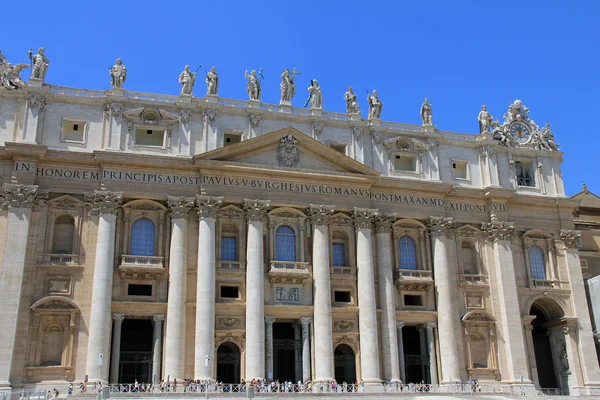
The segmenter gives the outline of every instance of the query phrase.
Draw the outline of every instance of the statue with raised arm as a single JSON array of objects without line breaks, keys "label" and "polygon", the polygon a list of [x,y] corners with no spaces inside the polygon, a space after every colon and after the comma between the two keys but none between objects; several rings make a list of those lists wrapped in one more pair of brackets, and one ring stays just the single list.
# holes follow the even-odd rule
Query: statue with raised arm
[{"label": "statue with raised arm", "polygon": [[113,89],[114,88],[122,88],[127,76],[127,71],[120,58],[118,58],[113,66],[109,70],[111,78],[110,82]]},{"label": "statue with raised arm", "polygon": [[373,92],[370,96],[368,93],[369,110],[368,115],[368,119],[380,119],[382,109],[383,105],[379,98],[378,99],[377,90],[373,90]]},{"label": "statue with raised arm", "polygon": [[504,114],[505,123],[509,123],[516,120],[525,120],[525,121],[529,120],[529,109],[523,105],[521,101],[517,99],[511,104],[509,106],[508,112]]},{"label": "statue with raised arm", "polygon": [[431,126],[433,125],[432,120],[432,105],[426,97],[420,109],[420,115],[422,120],[422,124],[425,126]]},{"label": "statue with raised arm", "polygon": [[289,69],[285,68],[281,76],[281,82],[280,86],[281,92],[280,103],[286,102],[291,103],[292,98],[295,94],[295,88],[294,75],[290,73]]},{"label": "statue with raised arm", "polygon": [[31,78],[36,79],[40,79],[38,80],[44,81],[48,66],[49,66],[49,61],[45,54],[45,49],[42,47],[40,47],[37,54],[30,56],[32,64],[32,73]]},{"label": "statue with raised arm", "polygon": [[251,101],[252,100],[260,100],[261,92],[261,83],[256,71],[257,70],[252,70],[249,75],[247,69],[245,72],[245,77],[247,80],[247,90]]},{"label": "statue with raised arm", "polygon": [[182,86],[181,90],[180,95],[186,95],[191,96],[196,77],[196,73],[192,73],[189,65],[186,65],[180,75],[178,81]]},{"label": "statue with raised arm", "polygon": [[207,91],[207,95],[217,95],[218,93],[218,75],[216,70],[216,66],[213,66],[209,72],[207,72],[206,77]]},{"label": "statue with raised arm", "polygon": [[24,69],[30,67],[30,65],[25,63],[21,63],[14,65],[5,61],[7,60],[0,50],[0,86],[8,90],[20,89],[28,85],[20,76],[20,72]]},{"label": "statue with raised arm", "polygon": [[357,102],[357,97],[355,93],[353,91],[353,87],[349,86],[347,91],[344,95],[344,97],[346,104],[346,110],[348,114],[359,114],[360,112],[359,106]]},{"label": "statue with raised arm", "polygon": [[545,123],[547,124],[537,133],[538,137],[538,145],[540,149],[554,151],[559,151],[559,148],[555,141],[555,139],[550,127],[549,123]]},{"label": "statue with raised arm", "polygon": [[310,103],[310,108],[321,109],[323,108],[322,101],[322,91],[316,79],[311,79],[311,86],[307,89],[309,92],[309,97],[306,102],[304,106],[306,107],[307,104]]},{"label": "statue with raised arm", "polygon": [[479,114],[478,115],[479,126],[480,134],[483,133],[488,133],[490,130],[492,122],[493,119],[491,115],[487,110],[487,109],[486,105],[483,105]]}]

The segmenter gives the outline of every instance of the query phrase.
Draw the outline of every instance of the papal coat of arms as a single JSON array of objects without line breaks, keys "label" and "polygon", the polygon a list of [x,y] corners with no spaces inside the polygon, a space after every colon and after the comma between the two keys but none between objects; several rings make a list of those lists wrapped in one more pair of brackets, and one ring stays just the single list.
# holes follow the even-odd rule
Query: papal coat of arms
[{"label": "papal coat of arms", "polygon": [[280,139],[280,143],[278,147],[276,155],[279,166],[288,167],[294,167],[299,163],[300,155],[297,146],[297,139],[290,134]]}]

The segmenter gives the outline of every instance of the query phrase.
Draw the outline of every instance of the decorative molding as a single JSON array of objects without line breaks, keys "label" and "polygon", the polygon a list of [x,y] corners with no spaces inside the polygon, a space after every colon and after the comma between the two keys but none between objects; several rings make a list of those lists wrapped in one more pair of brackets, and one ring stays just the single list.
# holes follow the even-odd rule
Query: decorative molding
[{"label": "decorative molding", "polygon": [[186,124],[190,121],[191,117],[191,112],[188,110],[180,110],[179,116],[179,120],[181,124]]},{"label": "decorative molding", "polygon": [[383,139],[383,135],[379,132],[373,132],[372,134],[373,142],[374,144],[379,145],[382,143]]},{"label": "decorative molding", "polygon": [[243,328],[242,320],[240,317],[226,316],[224,317],[217,317],[217,321],[216,323],[217,329],[227,329],[231,330],[235,329],[239,329]]},{"label": "decorative molding", "polygon": [[351,213],[354,220],[355,226],[358,229],[371,229],[371,225],[373,218],[378,215],[378,209],[361,208],[355,207]]},{"label": "decorative molding", "polygon": [[313,226],[323,225],[327,225],[330,221],[331,217],[334,212],[334,206],[330,205],[321,205],[309,204],[308,214],[310,215],[310,219]]},{"label": "decorative molding", "polygon": [[165,315],[163,314],[155,314],[157,315],[153,315],[153,323],[162,322],[165,320]]},{"label": "decorative molding", "polygon": [[301,325],[306,325],[312,323],[312,317],[308,316],[309,317],[300,317],[299,321]]},{"label": "decorative molding", "polygon": [[434,237],[438,237],[442,236],[447,238],[453,236],[455,232],[455,230],[452,217],[433,217],[433,216],[428,219],[427,224],[429,229],[430,235]]},{"label": "decorative molding", "polygon": [[514,223],[510,222],[502,221],[493,218],[491,222],[487,223],[482,223],[482,229],[484,237],[487,242],[494,242],[498,240],[511,240],[514,230]]},{"label": "decorative molding", "polygon": [[396,323],[396,329],[402,330],[401,329],[405,326],[405,322],[403,321],[395,321]]},{"label": "decorative molding", "polygon": [[333,330],[337,332],[344,332],[355,331],[355,324],[353,321],[347,320],[335,320],[333,324]]},{"label": "decorative molding", "polygon": [[560,237],[563,242],[567,248],[572,249],[579,249],[581,246],[581,231],[562,229],[560,231]]},{"label": "decorative molding", "polygon": [[260,115],[252,114],[249,116],[250,126],[251,124],[252,128],[256,128],[259,126],[261,118]]},{"label": "decorative molding", "polygon": [[123,104],[121,103],[110,103],[106,105],[106,109],[107,115],[108,116],[120,117],[122,115],[123,111]]},{"label": "decorative molding", "polygon": [[284,167],[296,167],[300,159],[300,153],[297,144],[297,139],[293,135],[289,134],[280,139],[280,142],[276,152],[276,156],[279,166]]},{"label": "decorative molding", "polygon": [[224,197],[213,197],[201,195],[197,195],[198,213],[200,219],[209,218],[217,219],[217,213],[222,204]]},{"label": "decorative molding", "polygon": [[318,122],[314,121],[313,124],[312,129],[315,136],[319,136],[322,134],[323,128],[323,124],[322,122]]},{"label": "decorative molding", "polygon": [[116,215],[123,201],[123,192],[96,191],[93,193],[86,193],[84,196],[84,200],[88,207],[89,213],[91,215],[96,215],[109,214]]},{"label": "decorative molding", "polygon": [[34,211],[39,211],[46,203],[48,196],[48,191],[39,191],[37,185],[4,184],[4,185],[0,191],[0,210],[5,210],[11,208],[30,208]]},{"label": "decorative molding", "polygon": [[125,319],[125,315],[120,313],[115,313],[112,315],[112,319],[116,322],[121,322]]},{"label": "decorative molding", "polygon": [[433,138],[428,138],[426,141],[426,145],[427,149],[434,151],[435,149],[436,151],[439,146],[439,142],[437,139]]},{"label": "decorative molding", "polygon": [[353,128],[353,134],[356,140],[360,140],[363,134],[363,128],[361,127],[356,126],[354,127]]},{"label": "decorative molding", "polygon": [[265,323],[268,324],[273,324],[275,322],[276,318],[275,316],[265,316]]},{"label": "decorative molding", "polygon": [[27,102],[30,108],[34,110],[39,108],[39,112],[43,112],[46,108],[47,102],[45,97],[39,94],[35,93],[29,93],[27,96]]},{"label": "decorative molding", "polygon": [[210,124],[214,123],[217,117],[218,113],[216,109],[205,109],[204,111],[204,115],[207,120],[208,123]]},{"label": "decorative molding", "polygon": [[375,215],[375,220],[376,232],[391,233],[392,224],[396,221],[397,217],[397,213],[383,213]]},{"label": "decorative molding", "polygon": [[253,221],[262,221],[264,218],[267,211],[270,206],[270,200],[260,200],[244,199],[243,206],[247,216],[248,222]]},{"label": "decorative molding", "polygon": [[167,199],[169,211],[170,209],[171,219],[187,219],[189,215],[190,210],[194,207],[195,203],[195,197],[181,197],[169,196]]}]

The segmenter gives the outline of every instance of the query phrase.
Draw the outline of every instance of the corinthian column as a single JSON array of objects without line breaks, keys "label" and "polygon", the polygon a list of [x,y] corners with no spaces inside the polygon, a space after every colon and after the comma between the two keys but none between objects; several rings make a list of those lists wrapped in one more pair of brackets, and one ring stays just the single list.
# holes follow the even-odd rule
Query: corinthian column
[{"label": "corinthian column", "polygon": [[10,378],[17,334],[17,322],[21,301],[21,295],[26,258],[28,252],[27,245],[32,210],[38,210],[45,203],[48,193],[39,191],[37,186],[15,185],[5,185],[0,191],[0,209],[4,210],[8,209],[6,231],[2,261],[0,268],[0,292],[3,296],[2,307],[0,307],[0,319],[2,326],[0,330],[0,389],[10,387]]},{"label": "corinthian column", "polygon": [[195,203],[195,197],[168,197],[168,204],[171,215],[171,231],[169,277],[167,312],[166,318],[165,363],[164,376],[168,376],[170,380],[175,379],[183,381],[185,365],[185,352],[186,288],[187,271],[186,256],[186,245],[187,223],[189,213]]},{"label": "corinthian column", "polygon": [[376,306],[373,261],[371,237],[371,227],[372,219],[378,214],[376,209],[359,208],[355,207],[352,214],[355,221],[357,240],[358,297],[359,319],[360,348],[362,380],[367,383],[381,383],[379,371],[378,336]]},{"label": "corinthian column", "polygon": [[330,268],[328,222],[334,211],[333,206],[319,205],[310,205],[309,212],[313,228],[313,252],[312,259],[313,265],[314,299],[314,318],[315,372],[314,382],[328,382],[334,380],[334,359],[332,337],[332,316],[330,282]]},{"label": "corinthian column", "polygon": [[215,330],[215,262],[216,254],[215,237],[215,224],[218,210],[222,203],[223,197],[197,196],[199,220],[198,266],[197,271],[196,300],[195,343],[195,379],[206,380],[215,380],[213,363],[205,367],[205,356],[211,358],[214,352]]},{"label": "corinthian column", "polygon": [[245,199],[243,204],[248,223],[247,244],[246,303],[246,380],[263,379],[265,372],[265,333],[264,310],[264,267],[263,244],[263,221],[266,212],[270,205],[270,201]]},{"label": "corinthian column", "polygon": [[[84,198],[89,208],[88,215],[98,215],[98,230],[92,290],[92,296],[89,326],[89,333],[86,368],[86,373],[90,381],[98,381],[107,382],[109,365],[108,359],[111,330],[111,311],[113,280],[114,258],[116,220],[118,211],[124,197],[121,192],[96,191],[92,194],[86,194]],[[103,357],[102,365],[98,366],[100,357]]]},{"label": "corinthian column", "polygon": [[378,286],[380,306],[382,310],[381,317],[381,345],[383,361],[383,380],[400,381],[400,373],[398,355],[398,343],[395,314],[396,306],[396,292],[394,284],[391,239],[390,235],[392,223],[396,220],[396,214],[380,214],[375,217],[376,227],[377,260],[378,274]]},{"label": "corinthian column", "polygon": [[461,370],[458,356],[460,324],[455,296],[456,288],[456,272],[453,267],[453,263],[449,262],[450,253],[448,250],[450,239],[454,234],[454,230],[451,217],[431,217],[428,222],[432,242],[434,257],[434,273],[435,285],[438,293],[437,302],[438,319],[440,350],[440,356],[442,375],[442,384],[447,384],[460,382],[461,376]]}]

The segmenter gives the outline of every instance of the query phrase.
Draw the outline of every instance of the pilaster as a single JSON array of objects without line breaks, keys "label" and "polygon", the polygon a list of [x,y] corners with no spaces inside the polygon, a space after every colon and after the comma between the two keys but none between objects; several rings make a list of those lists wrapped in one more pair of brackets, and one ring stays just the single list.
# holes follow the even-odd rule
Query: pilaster
[{"label": "pilaster", "polygon": [[118,102],[113,102],[105,105],[106,116],[108,119],[107,129],[108,129],[108,150],[121,151],[122,149],[122,132],[123,104]]},{"label": "pilaster", "polygon": [[42,93],[32,92],[27,94],[27,98],[25,112],[23,123],[23,131],[21,139],[19,142],[28,143],[36,143],[37,138],[43,126],[43,115],[44,117],[47,102],[46,98]]}]

